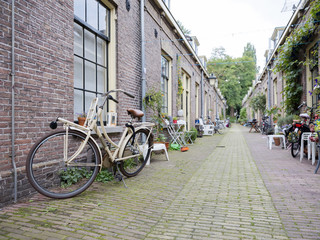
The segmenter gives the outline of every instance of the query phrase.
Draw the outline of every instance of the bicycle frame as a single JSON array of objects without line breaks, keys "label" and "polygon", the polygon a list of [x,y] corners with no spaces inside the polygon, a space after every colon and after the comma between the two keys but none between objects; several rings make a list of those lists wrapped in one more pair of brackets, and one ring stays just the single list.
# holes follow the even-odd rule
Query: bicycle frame
[{"label": "bicycle frame", "polygon": [[[102,125],[102,133],[99,129],[97,125],[98,117],[101,123],[103,122],[102,114],[103,110],[103,106],[107,98],[109,91],[104,98],[106,98],[101,106],[99,107],[97,113],[96,111],[98,100],[98,98],[94,98],[90,106],[84,126],[75,123],[65,119],[58,117],[56,121],[62,122],[63,126],[66,131],[64,142],[64,160],[68,166],[72,165],[76,166],[76,163],[72,163],[75,158],[82,152],[90,137],[96,145],[99,150],[100,163],[100,170],[101,170],[103,162],[102,154],[99,146],[95,139],[91,136],[93,131],[94,131],[101,143],[104,149],[108,155],[111,163],[120,161],[139,156],[139,155],[143,154],[144,145],[148,142],[146,141],[139,149],[139,154],[132,155],[124,157],[121,157],[125,147],[125,143],[130,139],[134,132],[130,127],[126,126],[121,136],[120,140],[118,144],[111,140],[104,127]],[[72,156],[68,158],[67,154],[68,150],[68,129],[75,129],[82,132],[86,134],[86,138]],[[149,128],[149,134],[147,138],[148,140],[151,135],[154,124],[146,122],[135,124],[132,125],[132,118],[128,123],[133,126],[138,130],[142,128]],[[112,153],[107,142],[112,145],[116,150]],[[116,91],[121,91],[119,90],[113,90]]]}]

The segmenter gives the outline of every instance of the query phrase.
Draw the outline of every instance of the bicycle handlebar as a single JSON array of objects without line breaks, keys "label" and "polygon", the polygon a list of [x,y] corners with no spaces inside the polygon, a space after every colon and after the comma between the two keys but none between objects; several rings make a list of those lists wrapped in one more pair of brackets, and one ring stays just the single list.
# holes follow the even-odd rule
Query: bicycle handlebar
[{"label": "bicycle handlebar", "polygon": [[121,89],[113,89],[115,90],[111,90],[106,93],[102,94],[103,97],[105,97],[105,100],[104,100],[102,105],[99,107],[101,107],[105,104],[106,100],[111,100],[117,103],[119,103],[119,101],[111,96],[110,94],[114,92],[121,92],[128,96],[132,98],[134,98],[136,97],[131,94]]}]

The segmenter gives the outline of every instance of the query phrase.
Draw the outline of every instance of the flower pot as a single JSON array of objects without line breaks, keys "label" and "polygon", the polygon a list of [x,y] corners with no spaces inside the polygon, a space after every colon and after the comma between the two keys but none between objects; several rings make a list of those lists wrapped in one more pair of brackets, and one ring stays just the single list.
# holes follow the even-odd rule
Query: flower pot
[{"label": "flower pot", "polygon": [[275,137],[273,138],[276,146],[280,146],[280,138],[279,137]]},{"label": "flower pot", "polygon": [[173,123],[177,123],[177,120],[173,120]]},{"label": "flower pot", "polygon": [[84,125],[86,118],[84,117],[78,117],[78,124],[82,126]]}]

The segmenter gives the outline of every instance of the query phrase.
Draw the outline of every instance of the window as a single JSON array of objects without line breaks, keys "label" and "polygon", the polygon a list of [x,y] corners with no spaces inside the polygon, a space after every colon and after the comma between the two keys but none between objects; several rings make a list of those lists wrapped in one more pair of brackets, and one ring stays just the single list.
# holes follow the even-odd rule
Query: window
[{"label": "window", "polygon": [[87,112],[91,104],[91,100],[99,94],[106,92],[108,88],[108,66],[107,64],[108,48],[110,33],[110,10],[105,6],[96,0],[78,0],[74,2],[74,82],[74,113]]},{"label": "window", "polygon": [[169,96],[169,61],[163,56],[161,56],[161,90],[163,98],[162,112],[168,114]]}]

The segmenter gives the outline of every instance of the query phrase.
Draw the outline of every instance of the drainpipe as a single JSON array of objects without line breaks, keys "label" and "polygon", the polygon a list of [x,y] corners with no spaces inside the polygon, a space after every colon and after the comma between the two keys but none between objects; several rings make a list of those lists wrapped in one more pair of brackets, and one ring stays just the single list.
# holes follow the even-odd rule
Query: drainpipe
[{"label": "drainpipe", "polygon": [[[267,66],[268,78],[268,86],[267,84],[268,92],[268,110],[272,109],[271,108],[271,80],[270,65]],[[269,125],[271,125],[271,116],[269,119]]]},{"label": "drainpipe", "polygon": [[[146,93],[146,77],[145,58],[145,42],[144,23],[145,22],[144,15],[144,8],[145,2],[144,0],[140,0],[140,13],[141,31],[141,86],[142,96],[141,103],[143,103]],[[146,117],[145,114],[142,118],[142,121],[144,122],[146,121]],[[142,111],[145,112],[145,108],[143,104],[140,105],[142,105]]]},{"label": "drainpipe", "polygon": [[14,22],[15,18],[14,14],[15,8],[14,4],[15,2],[16,1],[12,0],[12,23],[11,21],[12,27],[12,39],[11,46],[12,44],[11,61],[12,61],[11,68],[11,74],[10,72],[12,82],[11,89],[11,98],[12,96],[11,107],[12,111],[11,126],[12,131],[11,135],[11,139],[12,147],[11,145],[12,151],[11,156],[13,168],[14,176],[14,203],[18,202],[17,201],[17,170],[15,160],[15,94],[14,90],[15,84],[15,55],[14,51],[15,37],[15,27]]},{"label": "drainpipe", "polygon": [[201,118],[204,119],[204,114],[203,116],[204,112],[204,85],[203,80],[204,76],[203,75],[203,70],[201,73]]}]

